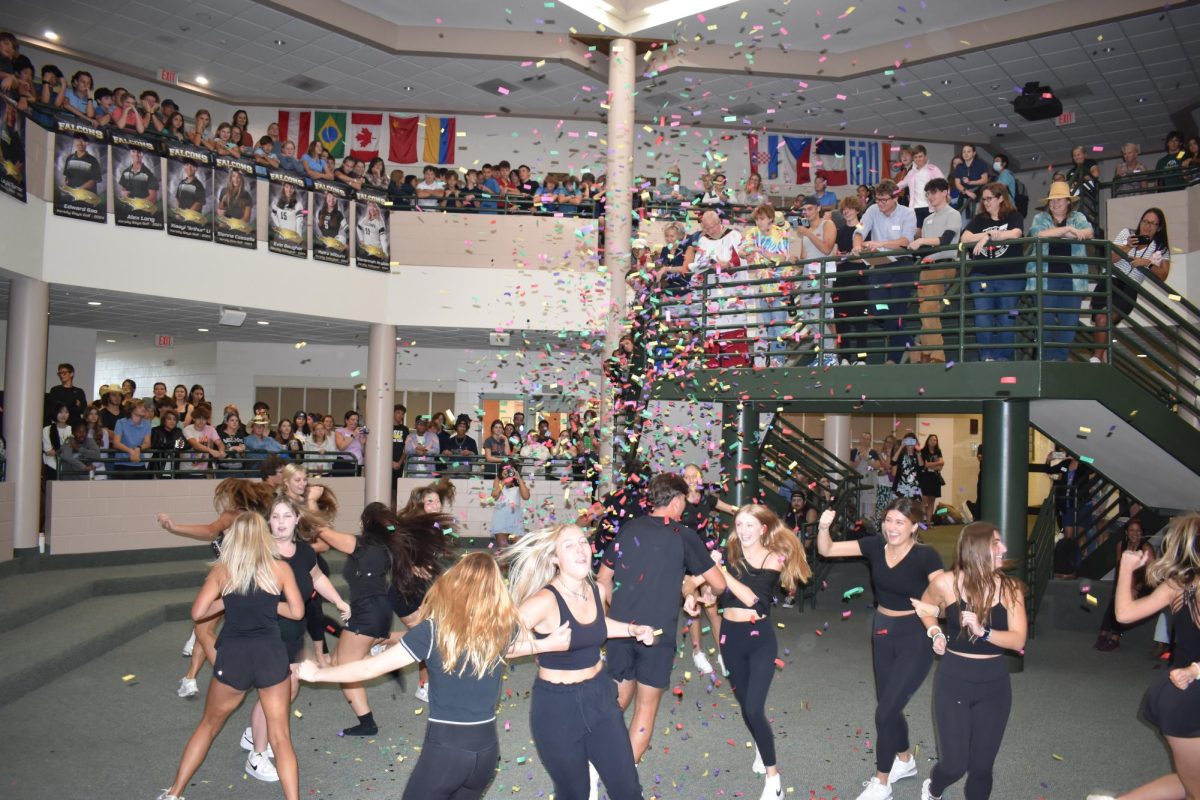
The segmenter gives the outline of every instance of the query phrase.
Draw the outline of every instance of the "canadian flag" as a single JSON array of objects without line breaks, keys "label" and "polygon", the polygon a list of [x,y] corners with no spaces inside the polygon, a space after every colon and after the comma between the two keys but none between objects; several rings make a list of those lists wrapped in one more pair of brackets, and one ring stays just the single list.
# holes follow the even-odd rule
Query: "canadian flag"
[{"label": "canadian flag", "polygon": [[281,138],[281,142],[291,140],[296,144],[297,157],[304,154],[308,147],[311,137],[312,112],[281,109],[278,114],[278,125]]},{"label": "canadian flag", "polygon": [[351,114],[349,128],[347,132],[350,148],[349,155],[359,161],[366,162],[380,156],[382,140],[383,113],[372,113],[356,112]]}]

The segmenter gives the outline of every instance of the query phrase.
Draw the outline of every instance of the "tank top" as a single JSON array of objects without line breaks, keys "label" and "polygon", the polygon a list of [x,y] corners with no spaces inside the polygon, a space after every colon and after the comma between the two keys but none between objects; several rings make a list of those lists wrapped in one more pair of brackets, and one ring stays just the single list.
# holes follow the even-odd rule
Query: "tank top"
[{"label": "tank top", "polygon": [[[553,585],[546,586],[554,595],[558,605],[560,622],[570,623],[571,639],[569,649],[561,652],[545,653],[538,656],[539,666],[549,669],[566,670],[586,669],[598,663],[600,659],[600,649],[607,639],[607,629],[604,609],[598,587],[593,584],[592,589],[593,597],[597,613],[594,621],[586,624],[581,623],[574,618],[562,596]],[[534,633],[537,638],[546,638],[548,634]]]},{"label": "tank top", "polygon": [[765,559],[770,558],[769,552],[764,558],[764,566],[755,568],[743,559],[729,567],[730,574],[753,591],[758,600],[752,607],[746,605],[727,589],[717,600],[721,609],[752,609],[764,618],[769,616],[774,593],[780,579],[780,570],[765,568]]},{"label": "tank top", "polygon": [[1197,587],[1193,585],[1184,590],[1183,600],[1179,608],[1171,613],[1175,640],[1175,646],[1172,651],[1171,666],[1174,668],[1183,667],[1200,660],[1200,600],[1197,596]]},{"label": "tank top", "polygon": [[[959,600],[946,607],[946,622],[943,630],[947,638],[947,648],[961,654],[990,656],[1003,654],[1005,650],[991,642],[978,639],[972,643],[969,630],[963,627],[960,622],[962,609]],[[995,632],[1008,630],[1007,610],[1001,602],[992,607],[990,626]]]},{"label": "tank top", "polygon": [[276,639],[280,637],[278,623],[278,604],[280,600],[280,593],[268,593],[256,585],[248,594],[227,593],[223,596],[225,611],[224,622],[219,639],[264,637]]}]

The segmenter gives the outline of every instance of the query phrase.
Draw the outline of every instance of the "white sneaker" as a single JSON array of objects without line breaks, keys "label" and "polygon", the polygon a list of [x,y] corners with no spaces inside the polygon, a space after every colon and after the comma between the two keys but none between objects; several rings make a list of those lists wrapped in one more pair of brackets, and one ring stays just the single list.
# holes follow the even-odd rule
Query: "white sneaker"
[{"label": "white sneaker", "polygon": [[718,657],[718,665],[720,669],[721,673],[723,677],[729,677],[729,672],[725,665],[723,660],[723,656],[719,652]]},{"label": "white sneaker", "polygon": [[598,800],[599,796],[599,790],[600,778],[598,772],[592,763],[588,761],[589,775],[589,796],[588,800]]},{"label": "white sneaker", "polygon": [[[241,749],[251,753],[254,753],[254,747],[252,729],[248,726],[244,731],[240,741]],[[273,749],[268,742],[268,746],[264,752],[269,758],[274,758]]]},{"label": "white sneaker", "polygon": [[891,800],[893,795],[890,785],[880,783],[877,777],[872,777],[869,781],[863,782],[864,791],[857,796],[856,800]]},{"label": "white sneaker", "polygon": [[781,800],[783,793],[781,782],[781,775],[766,776],[763,792],[760,797],[760,800]]},{"label": "white sneaker", "polygon": [[177,694],[181,698],[187,698],[195,696],[198,692],[197,680],[186,678],[181,679]]},{"label": "white sneaker", "polygon": [[[1116,800],[1112,795],[1089,794],[1087,797],[1087,800]],[[928,784],[928,781],[925,782]],[[929,796],[932,798],[932,795]]]},{"label": "white sneaker", "polygon": [[694,650],[692,656],[694,664],[701,675],[713,674],[713,668],[710,661],[702,650]]},{"label": "white sneaker", "polygon": [[901,779],[916,776],[917,770],[915,756],[910,758],[907,762],[903,761],[896,757],[889,772],[888,783],[890,785]]},{"label": "white sneaker", "polygon": [[[921,791],[921,800],[934,800],[934,798],[930,791],[931,779],[928,778],[923,781]],[[1099,796],[1093,795],[1088,797],[1091,800]],[[1108,800],[1112,800],[1112,798],[1108,798]]]},{"label": "white sneaker", "polygon": [[417,689],[414,693],[414,697],[419,701],[427,703],[429,702],[429,692],[428,683],[419,685]]},{"label": "white sneaker", "polygon": [[178,796],[170,794],[168,790],[164,789],[158,796],[155,800],[184,800],[183,796]]},{"label": "white sneaker", "polygon": [[194,629],[182,649],[182,657],[191,657],[193,653],[193,649],[196,642],[196,635]]},{"label": "white sneaker", "polygon": [[279,777],[276,768],[265,753],[252,753],[248,757],[245,766],[245,772],[251,776],[265,782],[279,782]]},{"label": "white sneaker", "polygon": [[377,656],[383,653],[387,648],[387,643],[380,643],[372,646],[368,654],[373,657]]},{"label": "white sneaker", "polygon": [[757,774],[766,775],[766,769],[759,750],[755,747],[755,758],[752,767],[752,771]]}]

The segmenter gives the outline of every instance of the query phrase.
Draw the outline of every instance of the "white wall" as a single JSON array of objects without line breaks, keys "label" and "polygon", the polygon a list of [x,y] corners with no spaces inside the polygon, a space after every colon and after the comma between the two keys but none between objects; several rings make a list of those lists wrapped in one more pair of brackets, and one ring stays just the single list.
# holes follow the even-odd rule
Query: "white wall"
[{"label": "white wall", "polygon": [[166,382],[169,394],[176,384],[192,385],[199,384],[205,388],[206,396],[218,410],[222,395],[222,382],[217,366],[217,343],[201,343],[180,345],[170,348],[155,348],[150,334],[135,339],[105,346],[95,353],[94,380],[89,384],[79,384],[88,387],[89,398],[95,398],[101,385],[115,383],[120,384],[125,378],[131,378],[138,384],[138,396],[151,397],[154,382],[159,381]]}]

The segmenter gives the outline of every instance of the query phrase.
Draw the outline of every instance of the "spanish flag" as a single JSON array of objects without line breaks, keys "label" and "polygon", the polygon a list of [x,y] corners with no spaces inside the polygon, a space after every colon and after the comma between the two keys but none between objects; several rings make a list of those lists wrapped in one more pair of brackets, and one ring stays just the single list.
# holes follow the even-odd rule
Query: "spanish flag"
[{"label": "spanish flag", "polygon": [[330,112],[320,111],[315,114],[314,138],[323,145],[331,158],[342,158],[344,154],[346,126],[346,112]]},{"label": "spanish flag", "polygon": [[423,150],[423,158],[426,163],[447,164],[454,164],[454,152],[456,121],[454,117],[437,117],[425,115],[425,132]]}]

